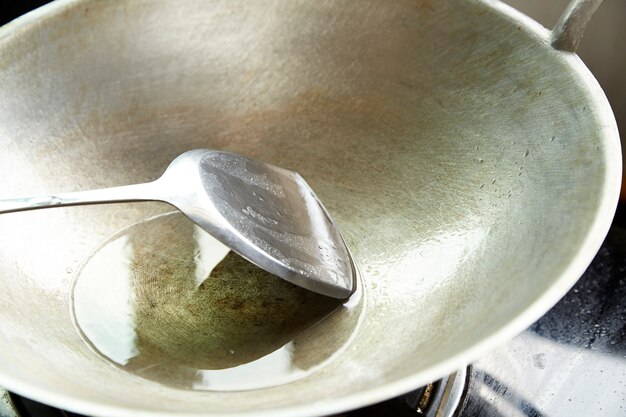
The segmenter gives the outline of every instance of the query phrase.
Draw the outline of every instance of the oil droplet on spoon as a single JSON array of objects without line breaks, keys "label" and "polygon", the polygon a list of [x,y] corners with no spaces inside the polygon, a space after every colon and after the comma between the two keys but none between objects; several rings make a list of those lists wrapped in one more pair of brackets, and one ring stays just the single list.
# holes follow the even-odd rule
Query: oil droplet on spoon
[{"label": "oil droplet on spoon", "polygon": [[224,391],[255,389],[287,383],[305,377],[330,362],[345,349],[356,329],[363,310],[362,285],[346,304],[301,288],[274,276],[237,255],[179,213],[169,213],[134,225],[122,231],[101,246],[79,271],[74,282],[72,297],[72,311],[83,338],[95,351],[129,373],[176,388]]}]

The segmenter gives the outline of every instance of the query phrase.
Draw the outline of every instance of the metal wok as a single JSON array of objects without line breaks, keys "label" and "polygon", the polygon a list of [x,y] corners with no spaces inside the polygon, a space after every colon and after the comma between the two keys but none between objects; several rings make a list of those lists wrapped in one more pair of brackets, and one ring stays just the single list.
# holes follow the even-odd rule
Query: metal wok
[{"label": "metal wok", "polygon": [[548,310],[575,282],[601,245],[617,202],[621,169],[619,139],[611,109],[595,79],[573,52],[592,2],[579,2],[553,35],[537,23],[494,0],[306,1],[134,1],[100,2],[60,0],[0,28],[0,195],[27,195],[113,186],[155,179],[174,156],[193,148],[213,148],[236,152],[300,172],[314,188],[339,225],[359,267],[362,293],[357,307],[341,309],[307,339],[317,349],[292,352],[301,365],[326,346],[342,345],[322,367],[290,384],[243,392],[196,391],[176,388],[133,376],[94,353],[77,329],[71,311],[71,288],[87,259],[107,238],[142,220],[172,210],[158,203],[65,208],[0,216],[0,384],[23,395],[85,414],[106,416],[229,415],[323,415],[389,398],[447,374],[521,331]]}]

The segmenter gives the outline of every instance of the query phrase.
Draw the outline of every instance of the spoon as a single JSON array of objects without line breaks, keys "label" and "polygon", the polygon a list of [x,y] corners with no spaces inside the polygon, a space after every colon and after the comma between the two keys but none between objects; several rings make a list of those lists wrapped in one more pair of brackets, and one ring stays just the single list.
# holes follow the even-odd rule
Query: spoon
[{"label": "spoon", "polygon": [[299,174],[262,162],[229,152],[202,149],[185,152],[172,162],[162,176],[153,182],[87,191],[0,200],[0,213],[64,206],[103,203],[145,201],[163,201],[177,208],[191,220],[240,255],[269,272],[296,285],[333,298],[346,299],[354,292],[356,284],[356,271],[348,250],[338,229],[313,191]]}]

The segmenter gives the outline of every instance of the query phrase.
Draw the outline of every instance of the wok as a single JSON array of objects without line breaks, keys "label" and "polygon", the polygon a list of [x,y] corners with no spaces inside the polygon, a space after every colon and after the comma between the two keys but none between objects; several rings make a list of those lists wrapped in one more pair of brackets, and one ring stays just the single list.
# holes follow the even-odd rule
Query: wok
[{"label": "wok", "polygon": [[[302,370],[326,349],[323,366],[290,383],[252,391],[218,392],[183,389],[133,375],[99,356],[83,338],[72,315],[72,288],[93,253],[111,237],[143,220],[172,211],[166,204],[150,203],[68,208],[0,215],[0,384],[17,393],[89,415],[322,415],[379,401],[427,383],[460,367],[516,334],[546,312],[576,281],[595,254],[607,231],[617,202],[621,170],[619,140],[614,117],[599,85],[573,51],[596,1],[576,2],[553,33],[511,8],[493,0],[307,1],[136,1],[98,2],[59,0],[0,28],[0,176],[3,196],[99,188],[155,179],[174,156],[193,148],[210,148],[231,151],[300,172],[316,191],[339,226],[359,268],[361,295],[305,335],[305,341],[290,354]],[[183,222],[163,235],[148,226],[136,235],[156,245],[166,246],[188,227]]]}]

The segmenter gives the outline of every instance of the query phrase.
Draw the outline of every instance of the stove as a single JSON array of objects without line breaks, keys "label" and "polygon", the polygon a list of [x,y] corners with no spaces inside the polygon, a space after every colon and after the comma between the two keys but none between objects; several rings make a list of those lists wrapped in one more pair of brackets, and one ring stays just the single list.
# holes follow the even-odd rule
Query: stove
[{"label": "stove", "polygon": [[[520,335],[475,363],[431,384],[396,398],[371,406],[341,414],[335,417],[466,417],[470,416],[491,417],[557,417],[586,416],[607,417],[626,416],[626,206],[619,206],[616,218],[602,247],[581,279],[557,305]],[[53,408],[5,391],[0,391],[0,417],[81,417],[76,414]]]}]

